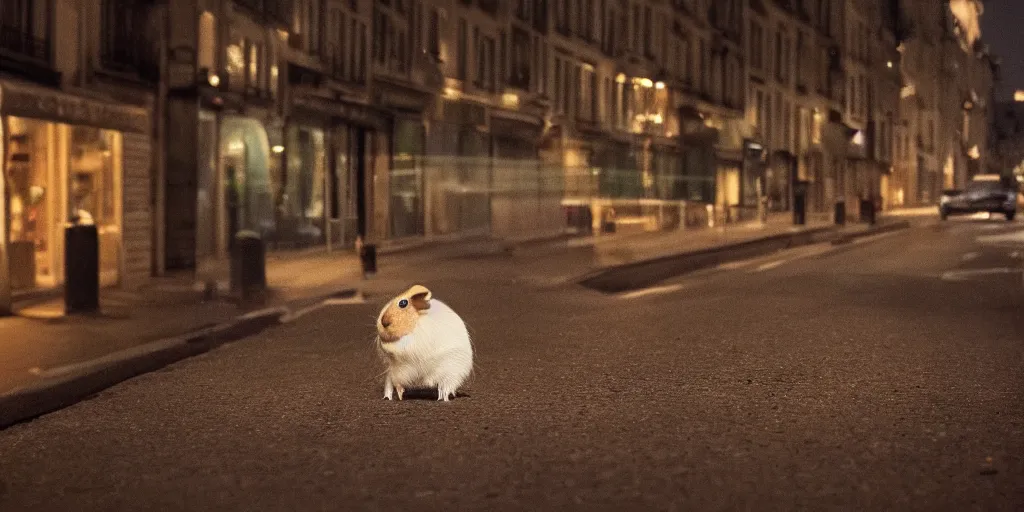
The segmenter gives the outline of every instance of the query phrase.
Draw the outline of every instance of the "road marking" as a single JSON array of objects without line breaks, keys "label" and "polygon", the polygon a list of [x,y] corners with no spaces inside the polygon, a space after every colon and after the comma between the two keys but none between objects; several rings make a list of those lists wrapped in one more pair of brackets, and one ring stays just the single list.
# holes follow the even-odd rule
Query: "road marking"
[{"label": "road marking", "polygon": [[1018,259],[1022,256],[1021,255],[1020,251],[1015,251],[1010,254],[1010,258],[1014,259]]},{"label": "road marking", "polygon": [[977,258],[980,254],[977,252],[971,252],[964,254],[962,257],[962,261],[966,262]]},{"label": "road marking", "polygon": [[976,242],[983,243],[1024,243],[1024,230],[1018,230],[1013,232],[994,235],[988,235],[976,237]]},{"label": "road marking", "polygon": [[680,290],[684,288],[684,284],[673,284],[675,285],[670,285],[648,288],[625,293],[619,295],[619,298],[624,299],[632,299],[655,294],[662,294],[669,293]]},{"label": "road marking", "polygon": [[1002,274],[1015,274],[1019,272],[1024,272],[1024,269],[1016,268],[1009,268],[1003,267],[1001,268],[977,269],[972,269],[953,271],[947,271],[942,274],[941,279],[947,281],[966,281],[969,277]]},{"label": "road marking", "polygon": [[784,260],[779,260],[766,263],[758,266],[754,271],[759,272],[772,269],[782,265],[792,260],[782,259]]}]

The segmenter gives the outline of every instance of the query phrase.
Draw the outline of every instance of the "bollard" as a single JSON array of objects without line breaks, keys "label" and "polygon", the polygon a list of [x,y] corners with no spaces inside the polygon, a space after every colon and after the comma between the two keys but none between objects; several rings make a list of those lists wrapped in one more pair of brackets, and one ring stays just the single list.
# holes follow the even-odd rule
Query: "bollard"
[{"label": "bollard", "polygon": [[799,181],[794,184],[793,191],[793,207],[794,225],[806,225],[806,211],[807,181]]},{"label": "bollard", "polygon": [[361,246],[360,251],[360,257],[364,278],[375,275],[377,271],[377,253],[375,244],[366,244]]},{"label": "bollard", "polygon": [[834,220],[835,224],[840,226],[845,225],[846,219],[846,215],[845,202],[841,201],[836,201],[834,208]]},{"label": "bollard", "polygon": [[862,199],[860,202],[860,221],[871,225],[875,225],[875,214],[874,201],[871,199]]},{"label": "bollard", "polygon": [[73,314],[94,313],[99,310],[99,260],[98,231],[95,225],[76,225],[65,228],[65,313],[69,315]]},{"label": "bollard", "polygon": [[231,288],[233,292],[238,293],[243,299],[266,290],[266,277],[265,248],[262,238],[258,233],[251,231],[242,231],[235,235],[235,242],[231,256]]}]

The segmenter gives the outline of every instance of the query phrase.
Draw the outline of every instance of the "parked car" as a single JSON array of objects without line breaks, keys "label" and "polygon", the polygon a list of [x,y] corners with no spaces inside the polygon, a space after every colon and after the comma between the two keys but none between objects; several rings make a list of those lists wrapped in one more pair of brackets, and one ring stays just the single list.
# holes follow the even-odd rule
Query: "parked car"
[{"label": "parked car", "polygon": [[940,216],[944,221],[951,215],[981,213],[979,212],[1000,213],[1004,215],[1008,221],[1013,221],[1016,214],[1019,188],[1015,180],[1005,178],[999,175],[978,175],[962,190],[947,190],[942,193],[939,208]]}]

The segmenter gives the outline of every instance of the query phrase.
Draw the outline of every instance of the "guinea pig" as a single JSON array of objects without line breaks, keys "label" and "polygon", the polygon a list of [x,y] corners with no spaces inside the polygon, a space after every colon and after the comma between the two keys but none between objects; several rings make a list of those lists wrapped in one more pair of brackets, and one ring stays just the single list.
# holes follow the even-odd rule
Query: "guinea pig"
[{"label": "guinea pig", "polygon": [[415,285],[388,302],[379,313],[376,324],[377,334],[376,342],[385,365],[384,399],[391,400],[395,391],[400,401],[406,389],[419,388],[437,388],[438,400],[449,401],[472,373],[473,365],[473,348],[465,323],[449,306],[432,297],[431,291],[422,285]]}]

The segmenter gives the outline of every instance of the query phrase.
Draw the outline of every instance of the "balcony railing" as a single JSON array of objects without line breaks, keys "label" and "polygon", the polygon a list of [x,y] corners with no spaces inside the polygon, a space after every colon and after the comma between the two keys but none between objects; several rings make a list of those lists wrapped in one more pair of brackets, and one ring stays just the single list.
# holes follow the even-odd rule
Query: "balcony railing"
[{"label": "balcony railing", "polygon": [[46,38],[39,38],[30,33],[24,31],[24,27],[17,27],[4,25],[0,25],[0,49],[16,54],[41,63],[49,63],[50,59],[50,55],[51,41]]}]

